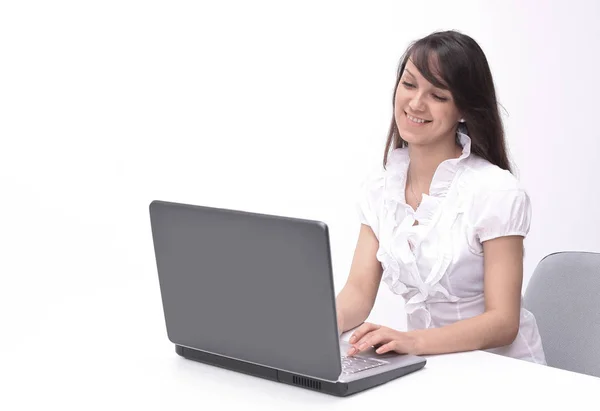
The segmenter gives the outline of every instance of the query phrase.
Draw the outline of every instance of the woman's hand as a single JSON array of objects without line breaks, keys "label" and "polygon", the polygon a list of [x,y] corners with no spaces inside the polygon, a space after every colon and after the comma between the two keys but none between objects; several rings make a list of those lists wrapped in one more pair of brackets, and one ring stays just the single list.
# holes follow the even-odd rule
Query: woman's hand
[{"label": "woman's hand", "polygon": [[349,341],[353,347],[349,349],[347,355],[354,355],[360,352],[367,350],[373,346],[375,347],[378,354],[383,354],[392,351],[402,354],[409,354],[418,355],[417,343],[417,339],[413,333],[409,332],[403,332],[379,325],[368,323],[364,323],[353,333]]}]

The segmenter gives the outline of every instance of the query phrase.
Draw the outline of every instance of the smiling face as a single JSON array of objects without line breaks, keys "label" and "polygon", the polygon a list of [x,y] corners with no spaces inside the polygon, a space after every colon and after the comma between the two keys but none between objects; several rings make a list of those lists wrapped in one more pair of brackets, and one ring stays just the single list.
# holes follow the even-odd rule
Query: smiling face
[{"label": "smiling face", "polygon": [[457,124],[461,116],[454,102],[449,90],[436,87],[424,78],[414,64],[408,59],[396,91],[395,102],[395,120],[400,136],[410,144],[422,145],[435,144],[450,138],[454,141]]}]

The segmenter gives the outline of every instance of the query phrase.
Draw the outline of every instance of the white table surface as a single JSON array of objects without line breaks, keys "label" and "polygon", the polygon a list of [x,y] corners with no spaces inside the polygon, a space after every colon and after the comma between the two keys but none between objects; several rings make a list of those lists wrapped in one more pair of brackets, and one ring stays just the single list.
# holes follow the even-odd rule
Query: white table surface
[{"label": "white table surface", "polygon": [[75,295],[64,295],[43,307],[34,305],[29,312],[4,312],[5,324],[13,327],[11,334],[5,332],[0,353],[0,383],[3,391],[0,397],[0,410],[25,409],[76,409],[213,410],[229,406],[241,409],[282,410],[334,410],[388,408],[397,410],[412,409],[437,409],[441,410],[490,409],[571,409],[576,406],[586,409],[599,409],[600,378],[565,371],[483,352],[473,352],[429,357],[424,369],[352,396],[341,398],[251,376],[184,359],[178,356],[166,336],[159,293],[154,284],[125,283],[109,287],[90,288]]},{"label": "white table surface", "polygon": [[45,287],[26,285],[30,280],[18,276],[6,283],[6,291],[17,287],[30,293],[5,293],[2,302],[2,336],[0,343],[0,410],[72,410],[140,409],[149,410],[210,410],[230,406],[242,409],[281,410],[334,410],[388,408],[396,410],[413,409],[465,410],[496,409],[537,409],[578,406],[582,409],[599,409],[600,378],[593,377],[482,352],[473,352],[429,357],[424,369],[352,396],[341,398],[255,377],[184,359],[176,354],[173,344],[167,339],[158,284],[154,275],[129,280],[96,282],[89,278],[72,277],[69,282],[47,281]]}]

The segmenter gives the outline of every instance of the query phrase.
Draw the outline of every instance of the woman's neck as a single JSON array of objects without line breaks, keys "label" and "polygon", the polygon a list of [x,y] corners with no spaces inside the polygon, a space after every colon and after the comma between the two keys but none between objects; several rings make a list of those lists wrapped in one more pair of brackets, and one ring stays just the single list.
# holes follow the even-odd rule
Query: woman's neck
[{"label": "woman's neck", "polygon": [[424,190],[430,186],[432,180],[436,170],[443,161],[453,158],[458,158],[462,152],[462,148],[456,144],[455,139],[446,139],[436,144],[423,145],[409,144],[408,148],[410,159],[409,172],[413,181],[418,181],[419,186]]}]

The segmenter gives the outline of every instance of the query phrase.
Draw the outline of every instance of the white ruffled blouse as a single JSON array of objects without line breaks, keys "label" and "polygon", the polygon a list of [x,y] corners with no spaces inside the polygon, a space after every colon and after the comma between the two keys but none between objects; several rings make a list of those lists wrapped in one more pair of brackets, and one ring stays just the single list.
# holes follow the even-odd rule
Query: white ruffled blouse
[{"label": "white ruffled blouse", "polygon": [[[465,133],[457,132],[463,151],[459,158],[446,160],[439,165],[434,175],[428,195],[424,194],[420,206],[414,211],[405,199],[406,176],[410,159],[406,148],[395,149],[389,155],[385,170],[370,175],[363,184],[358,209],[361,222],[371,227],[379,241],[377,256],[383,267],[383,280],[392,292],[404,297],[408,329],[440,327],[484,313],[485,308],[484,293],[484,266],[482,242],[498,237],[512,235],[526,236],[530,228],[531,208],[529,197],[513,175],[470,152],[471,140]],[[542,344],[534,316],[527,309],[521,308],[519,333],[514,342],[508,346],[487,350],[495,353],[543,364],[545,360]]]}]

